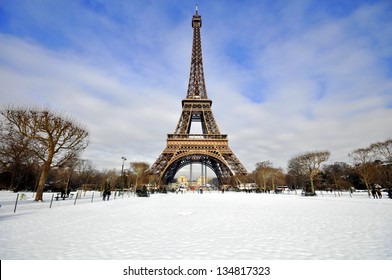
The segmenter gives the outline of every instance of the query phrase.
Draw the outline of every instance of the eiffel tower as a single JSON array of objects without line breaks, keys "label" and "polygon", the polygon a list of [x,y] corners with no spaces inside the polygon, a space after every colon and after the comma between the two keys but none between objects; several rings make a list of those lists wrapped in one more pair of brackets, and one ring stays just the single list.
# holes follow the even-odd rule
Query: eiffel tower
[{"label": "eiffel tower", "polygon": [[[212,169],[217,177],[221,185],[230,183],[230,179],[234,176],[239,175],[245,175],[247,171],[229,147],[228,142],[227,135],[221,133],[216,123],[211,109],[212,101],[208,99],[204,76],[202,54],[201,38],[200,29],[202,25],[202,20],[196,4],[196,11],[192,18],[193,36],[192,53],[189,82],[186,97],[182,102],[182,112],[177,125],[173,134],[168,134],[166,147],[156,161],[150,168],[151,173],[158,176],[160,184],[166,185],[172,181],[178,170],[187,165],[194,163],[199,163]],[[191,134],[191,125],[196,122],[201,123],[202,134]]]}]

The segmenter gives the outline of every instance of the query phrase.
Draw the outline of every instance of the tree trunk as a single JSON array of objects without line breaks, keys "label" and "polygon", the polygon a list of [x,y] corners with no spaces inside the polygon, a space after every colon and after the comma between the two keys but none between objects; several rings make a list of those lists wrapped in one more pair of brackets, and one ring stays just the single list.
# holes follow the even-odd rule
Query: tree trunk
[{"label": "tree trunk", "polygon": [[314,195],[315,192],[313,178],[314,177],[310,176],[311,190],[311,191]]},{"label": "tree trunk", "polygon": [[13,170],[11,174],[11,179],[9,188],[14,191],[15,189],[15,182],[16,172]]},{"label": "tree trunk", "polygon": [[44,162],[43,167],[39,180],[37,188],[36,196],[34,201],[43,201],[43,194],[46,181],[46,180],[52,164],[54,153],[54,151],[50,152],[46,161]]},{"label": "tree trunk", "polygon": [[371,190],[369,185],[368,180],[364,179],[365,184],[367,188],[368,193],[368,197],[371,198]]},{"label": "tree trunk", "polygon": [[135,193],[138,185],[138,181],[139,173],[138,175],[137,173],[136,180],[134,188],[134,191]]},{"label": "tree trunk", "polygon": [[46,181],[46,179],[50,169],[50,165],[46,164],[44,164],[44,166],[40,175],[40,176],[37,188],[35,199],[34,201],[43,201],[43,194]]},{"label": "tree trunk", "polygon": [[70,170],[69,173],[65,187],[65,195],[67,195],[70,182],[73,171],[74,170]]}]

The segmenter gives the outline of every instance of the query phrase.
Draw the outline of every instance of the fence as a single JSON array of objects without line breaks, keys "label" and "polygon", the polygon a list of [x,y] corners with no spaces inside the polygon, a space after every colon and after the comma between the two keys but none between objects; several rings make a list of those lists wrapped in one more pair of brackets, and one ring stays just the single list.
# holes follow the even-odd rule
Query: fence
[{"label": "fence", "polygon": [[[34,201],[35,193],[31,192],[22,192],[16,193],[8,191],[0,191],[0,209],[1,213],[15,213],[21,210],[31,210],[44,209],[74,205],[82,203],[90,203],[103,202],[102,192],[96,191],[80,191],[71,192],[68,197],[61,197],[61,194],[56,192],[54,193],[47,192],[43,194],[43,201],[36,202]],[[113,191],[111,196],[105,198],[105,200],[112,200],[128,198],[135,195],[129,191],[125,192]]]},{"label": "fence", "polygon": [[[43,193],[43,202],[34,202],[35,193],[29,192],[23,192],[15,193],[8,191],[0,191],[0,213],[15,213],[19,211],[31,211],[41,209],[48,209],[57,207],[70,206],[85,203],[93,203],[104,202],[103,199],[102,192],[96,191],[82,191],[80,190],[76,192],[71,192],[69,196],[63,199],[59,193]],[[332,198],[337,199],[340,197],[366,200],[370,200],[367,192],[356,192],[352,193],[346,192],[334,193],[322,191],[324,192],[317,191],[317,197],[311,197],[318,199],[330,199]],[[124,192],[117,191],[112,191],[112,195],[105,198],[111,201],[114,200],[135,197],[134,193],[128,190]],[[257,195],[276,195],[280,196],[285,195],[302,197],[301,190],[297,190],[297,192],[293,191],[289,192],[283,192],[279,194],[254,194]],[[388,198],[388,194],[384,192],[382,198],[383,200]],[[210,191],[207,193],[217,193],[217,191]]]}]

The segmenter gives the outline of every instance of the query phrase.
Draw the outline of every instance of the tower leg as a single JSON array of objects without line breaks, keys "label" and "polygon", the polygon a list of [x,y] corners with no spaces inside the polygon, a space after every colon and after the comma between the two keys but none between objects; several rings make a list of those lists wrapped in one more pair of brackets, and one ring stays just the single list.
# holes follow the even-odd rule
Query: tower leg
[{"label": "tower leg", "polygon": [[190,186],[192,189],[192,163],[190,163]]},{"label": "tower leg", "polygon": [[204,185],[203,169],[203,164],[201,161],[201,187],[205,186]]},{"label": "tower leg", "polygon": [[205,165],[205,170],[204,174],[205,178],[205,187],[207,184],[207,165]]}]

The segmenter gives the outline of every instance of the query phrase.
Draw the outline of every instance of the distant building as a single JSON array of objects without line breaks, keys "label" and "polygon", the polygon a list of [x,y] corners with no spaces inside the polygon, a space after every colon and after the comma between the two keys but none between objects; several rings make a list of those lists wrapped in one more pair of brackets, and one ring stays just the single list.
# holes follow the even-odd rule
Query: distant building
[{"label": "distant building", "polygon": [[180,176],[177,178],[177,182],[184,186],[188,186],[188,178],[186,176],[182,175],[183,176]]},{"label": "distant building", "polygon": [[207,181],[208,183],[208,178],[207,178],[204,176],[199,176],[197,180],[197,185],[199,186],[206,185]]}]

